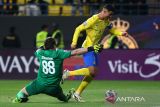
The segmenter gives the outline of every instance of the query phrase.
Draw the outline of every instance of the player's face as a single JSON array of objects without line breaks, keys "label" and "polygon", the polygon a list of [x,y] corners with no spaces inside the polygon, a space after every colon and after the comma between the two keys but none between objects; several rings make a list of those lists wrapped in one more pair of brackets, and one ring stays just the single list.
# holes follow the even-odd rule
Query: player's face
[{"label": "player's face", "polygon": [[104,19],[105,18],[110,18],[112,16],[112,12],[110,11],[108,11],[108,9],[103,8],[101,12],[101,13]]}]

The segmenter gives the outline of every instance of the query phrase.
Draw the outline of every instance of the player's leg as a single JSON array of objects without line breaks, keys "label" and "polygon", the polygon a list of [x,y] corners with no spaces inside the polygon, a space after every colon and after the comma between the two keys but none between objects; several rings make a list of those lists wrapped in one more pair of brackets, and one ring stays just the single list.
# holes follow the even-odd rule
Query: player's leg
[{"label": "player's leg", "polygon": [[50,87],[46,87],[46,89],[41,93],[44,93],[50,96],[55,97],[59,100],[64,102],[68,102],[69,101],[71,97],[74,92],[74,90],[73,89],[69,90],[69,92],[65,95],[63,92],[62,88],[59,86],[48,86]]},{"label": "player's leg", "polygon": [[13,103],[18,103],[27,102],[28,100],[28,91],[27,93],[25,86],[24,88],[20,90],[17,94],[15,99],[12,100]]},{"label": "player's leg", "polygon": [[73,97],[74,99],[75,97],[75,100],[79,101],[84,101],[80,99],[80,100],[78,99],[81,98],[80,96],[85,88],[86,88],[93,79],[96,74],[98,71],[97,64],[98,66],[98,57],[96,53],[92,52],[91,52],[87,54],[84,54],[83,56],[85,65],[87,66],[90,72],[90,75],[86,75],[77,89]]},{"label": "player's leg", "polygon": [[40,89],[42,89],[40,86],[39,88],[40,84],[39,86],[37,80],[35,80],[26,85],[26,87],[25,87],[17,93],[16,98],[11,102],[16,103],[20,103],[27,102],[28,101],[28,97],[34,95],[35,95],[40,93]]},{"label": "player's leg", "polygon": [[57,99],[61,100],[59,101],[68,102],[70,100],[75,91],[76,90],[70,89],[68,93],[66,95],[62,92],[58,94],[57,93],[57,97],[56,95]]},{"label": "player's leg", "polygon": [[71,71],[68,70],[64,70],[63,79],[65,79],[69,77],[70,76],[75,76],[86,75],[90,75],[90,71],[89,68],[81,68],[83,69],[79,69]]},{"label": "player's leg", "polygon": [[84,102],[85,101],[81,98],[81,94],[83,91],[93,79],[93,77],[89,75],[90,76],[85,76],[82,81],[81,83],[74,94],[73,93],[73,97],[76,101],[80,102]]},{"label": "player's leg", "polygon": [[90,75],[86,75],[83,79],[81,83],[74,94],[73,93],[73,97],[76,101],[80,102],[84,102],[84,101],[81,97],[81,95],[83,91],[90,83],[93,79],[96,74],[97,71],[98,73],[98,71],[97,67],[96,67],[93,66],[89,67],[91,74]]},{"label": "player's leg", "polygon": [[[65,79],[69,77],[69,76],[73,76],[86,75],[90,75],[92,73],[93,74],[94,73],[92,69],[92,65],[93,67],[97,65],[98,61],[97,58],[97,54],[93,52],[89,52],[83,55],[84,61],[85,64],[87,68],[83,68],[76,70],[71,71],[65,70],[64,74],[63,75],[63,79]],[[91,69],[89,68],[87,67],[91,67]]]},{"label": "player's leg", "polygon": [[81,94],[83,91],[93,79],[96,74],[97,71],[98,73],[98,71],[97,67],[91,66],[92,67],[87,67],[89,68],[91,73],[89,74],[91,75],[86,75],[83,79],[81,83],[75,93],[79,95],[81,95]]},{"label": "player's leg", "polygon": [[[98,58],[97,54],[93,52],[89,52],[89,53],[83,55],[85,64],[88,68],[87,68],[89,71],[89,75],[85,75],[85,76],[78,88],[74,94],[73,97],[75,100],[82,102],[83,100],[82,101],[80,96],[83,91],[93,79],[96,74],[98,71],[97,64],[98,66]],[[76,72],[76,70],[74,71],[70,71],[72,72]]]}]

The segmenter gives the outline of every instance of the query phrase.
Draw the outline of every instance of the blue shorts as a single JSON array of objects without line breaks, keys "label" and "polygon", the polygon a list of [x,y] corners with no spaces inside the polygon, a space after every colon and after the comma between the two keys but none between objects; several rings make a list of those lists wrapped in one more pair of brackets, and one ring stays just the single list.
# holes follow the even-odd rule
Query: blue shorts
[{"label": "blue shorts", "polygon": [[88,52],[84,54],[83,55],[84,63],[86,67],[93,66],[98,66],[98,56],[95,52],[91,51],[93,52]]}]

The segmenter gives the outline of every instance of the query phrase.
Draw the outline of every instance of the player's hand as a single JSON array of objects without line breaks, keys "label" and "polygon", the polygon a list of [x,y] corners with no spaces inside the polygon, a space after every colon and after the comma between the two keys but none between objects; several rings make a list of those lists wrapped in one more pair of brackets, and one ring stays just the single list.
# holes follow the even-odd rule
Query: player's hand
[{"label": "player's hand", "polygon": [[103,49],[103,45],[101,44],[97,44],[93,46],[93,48],[95,53],[100,53]]},{"label": "player's hand", "polygon": [[76,47],[76,45],[72,44],[71,45],[71,49],[75,49]]}]

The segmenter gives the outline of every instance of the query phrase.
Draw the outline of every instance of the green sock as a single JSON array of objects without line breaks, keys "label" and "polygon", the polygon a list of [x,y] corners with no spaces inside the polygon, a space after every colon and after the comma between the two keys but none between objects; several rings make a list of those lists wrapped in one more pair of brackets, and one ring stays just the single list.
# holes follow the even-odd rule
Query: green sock
[{"label": "green sock", "polygon": [[26,96],[22,91],[19,91],[16,96],[18,99],[25,98],[27,98],[27,94]]},{"label": "green sock", "polygon": [[15,102],[22,103],[23,102],[27,102],[28,100],[28,96],[26,95],[21,91],[19,91],[16,96],[16,99],[12,101]]}]

